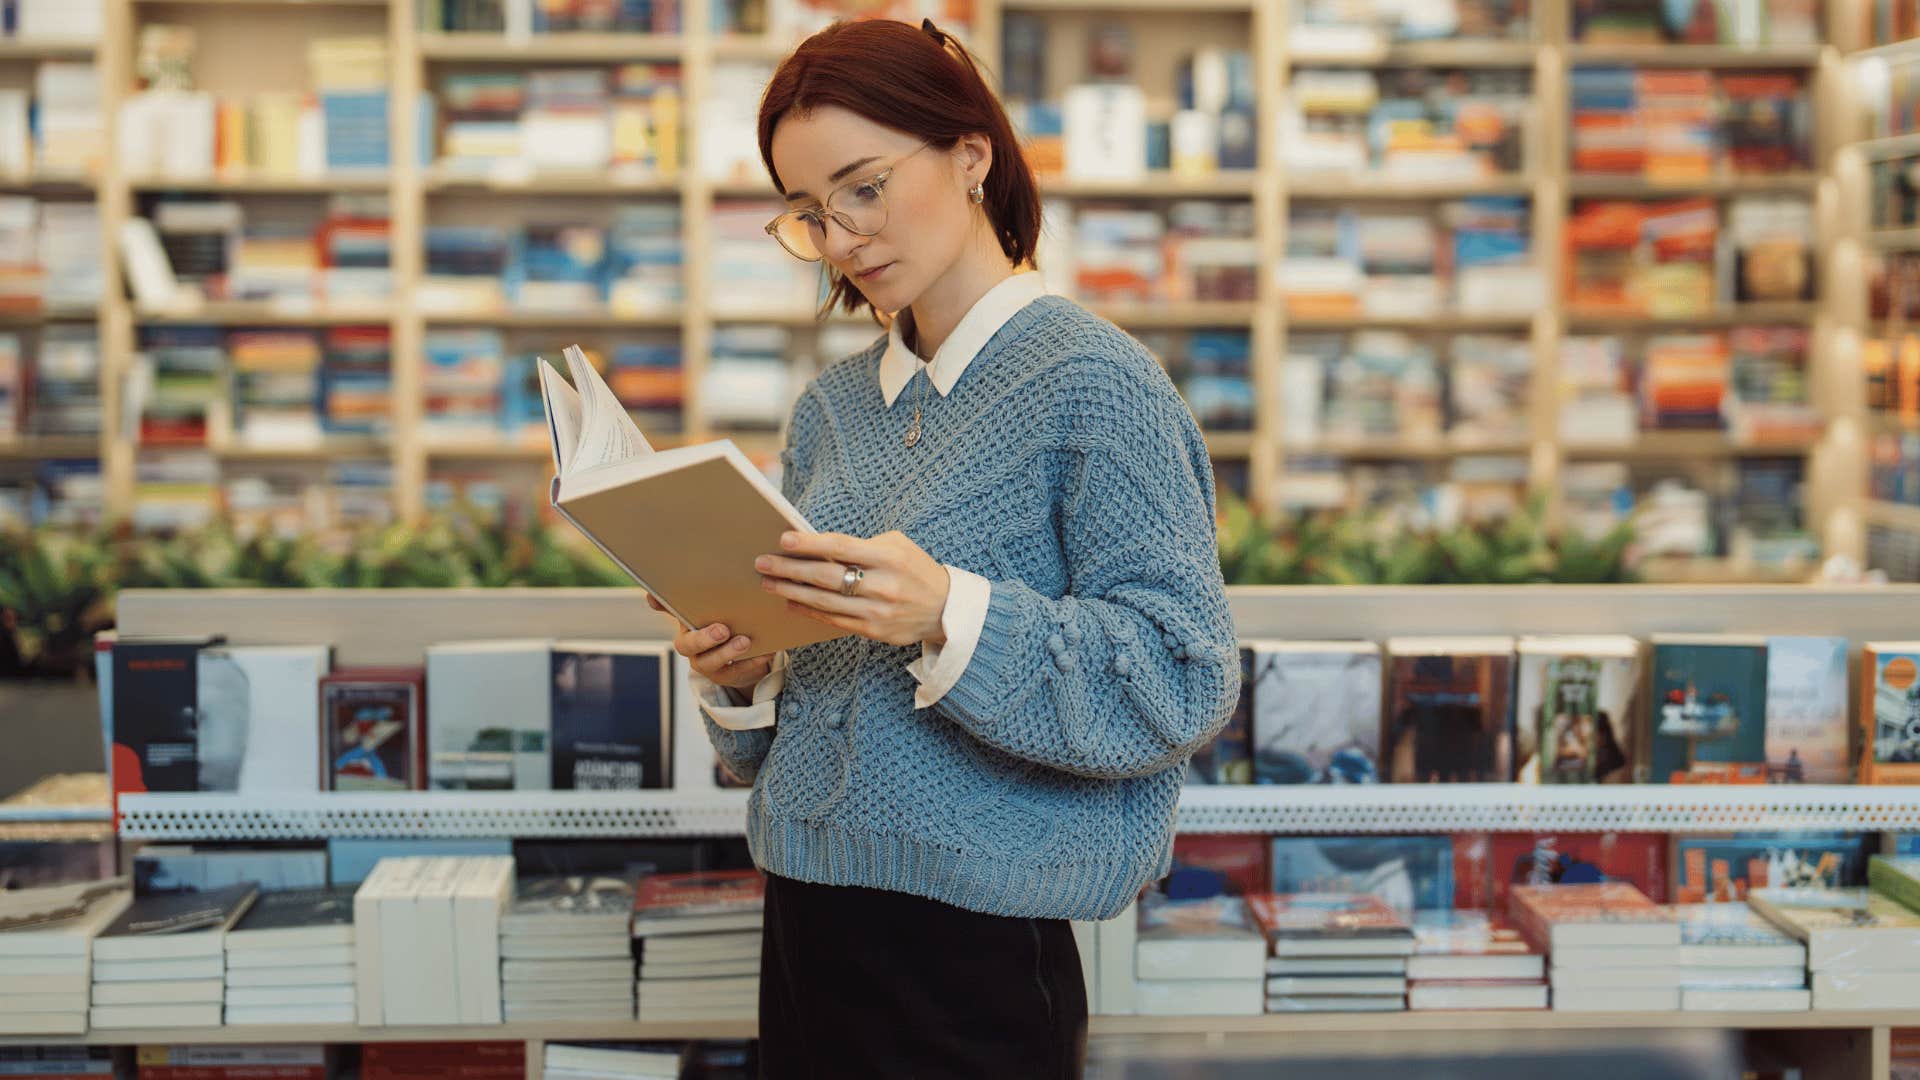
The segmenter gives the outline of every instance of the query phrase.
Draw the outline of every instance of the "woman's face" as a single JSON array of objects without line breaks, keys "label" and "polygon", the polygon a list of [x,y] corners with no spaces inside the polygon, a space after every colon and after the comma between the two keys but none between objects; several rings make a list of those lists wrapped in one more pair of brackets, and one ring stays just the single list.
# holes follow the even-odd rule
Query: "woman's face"
[{"label": "woman's face", "polygon": [[[893,167],[881,193],[886,207],[885,224],[872,236],[857,236],[829,218],[820,246],[827,264],[854,284],[875,309],[893,314],[909,306],[963,255],[973,223],[967,190],[986,175],[987,165],[981,154],[985,139],[968,139],[949,151],[926,145],[914,135],[888,128],[838,106],[824,106],[808,113],[790,113],[776,126],[771,148],[774,167],[787,189],[787,209],[819,208],[833,192]],[[835,205],[852,198],[852,191],[834,197]]]}]

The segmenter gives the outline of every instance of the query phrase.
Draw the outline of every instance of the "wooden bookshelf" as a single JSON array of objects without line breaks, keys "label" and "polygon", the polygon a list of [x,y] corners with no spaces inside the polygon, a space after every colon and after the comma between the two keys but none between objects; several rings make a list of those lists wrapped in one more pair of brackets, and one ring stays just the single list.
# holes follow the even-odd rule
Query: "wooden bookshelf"
[{"label": "wooden bookshelf", "polygon": [[0,61],[84,60],[94,57],[96,50],[96,43],[84,40],[44,40],[9,38],[0,40]]},{"label": "wooden bookshelf", "polygon": [[1760,194],[1797,194],[1811,196],[1817,189],[1819,178],[1817,174],[1805,172],[1776,175],[1735,175],[1689,179],[1677,179],[1619,176],[1571,175],[1568,181],[1568,194],[1575,198],[1652,199],[1696,196],[1726,196]]},{"label": "wooden bookshelf", "polygon": [[1539,182],[1531,176],[1496,176],[1455,181],[1438,181],[1415,178],[1404,179],[1372,176],[1340,177],[1322,177],[1310,175],[1289,184],[1287,192],[1293,199],[1341,201],[1376,200],[1393,201],[1442,200],[1494,196],[1520,196],[1532,194]]},{"label": "wooden bookshelf", "polygon": [[269,175],[189,178],[143,177],[129,179],[128,184],[135,192],[199,192],[219,194],[285,194],[386,193],[392,186],[391,177],[383,174],[345,174],[326,176],[277,176]]},{"label": "wooden bookshelf", "polygon": [[526,61],[590,63],[624,63],[680,60],[683,52],[683,38],[671,35],[566,33],[538,34],[513,39],[499,34],[470,33],[420,33],[419,53],[424,60],[511,63]]},{"label": "wooden bookshelf", "polygon": [[1525,68],[1535,63],[1538,47],[1528,42],[1498,41],[1437,41],[1392,43],[1375,50],[1351,52],[1317,51],[1296,53],[1289,56],[1289,62],[1298,67],[1465,68]]},{"label": "wooden bookshelf", "polygon": [[1821,51],[1820,46],[1769,46],[1749,48],[1735,46],[1659,44],[1655,45],[1570,43],[1566,49],[1568,62],[1577,66],[1624,66],[1753,70],[1811,68],[1819,63]]}]

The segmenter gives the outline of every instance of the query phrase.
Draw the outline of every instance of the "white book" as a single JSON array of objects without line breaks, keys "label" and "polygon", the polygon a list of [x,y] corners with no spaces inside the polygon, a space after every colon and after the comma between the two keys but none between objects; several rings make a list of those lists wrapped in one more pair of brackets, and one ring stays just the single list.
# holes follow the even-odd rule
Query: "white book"
[{"label": "white book", "polygon": [[397,862],[383,859],[366,875],[354,894],[354,976],[356,987],[356,1022],[361,1026],[378,1026],[384,1022],[384,1012],[381,920],[382,894],[399,868]]},{"label": "white book", "polygon": [[1137,1011],[1135,961],[1138,935],[1138,905],[1136,901],[1115,918],[1098,922],[1096,934],[1099,954],[1111,962],[1101,964],[1099,970],[1099,994],[1093,1012],[1100,1015],[1134,1015]]},{"label": "white book", "polygon": [[354,1005],[300,1005],[296,1006],[228,1006],[225,1012],[225,1023],[230,1026],[347,1024],[354,1023],[356,1012]]},{"label": "white book", "polygon": [[1821,1010],[1920,1010],[1920,977],[1913,971],[1859,970],[1814,971],[1811,980],[1813,1008]]},{"label": "white book", "polygon": [[352,1006],[354,1002],[353,988],[349,986],[329,987],[254,987],[232,988],[227,991],[225,1002],[230,1007],[314,1006]]},{"label": "white book", "polygon": [[[537,364],[555,470],[550,504],[656,599],[688,630],[720,621],[751,640],[750,657],[843,636],[840,630],[788,610],[785,600],[763,590],[752,562],[758,555],[779,550],[783,531],[816,531],[729,439],[655,452],[578,346],[568,346],[564,354],[574,384],[570,387],[548,361]],[[662,521],[678,521],[684,528],[663,530],[650,525]]]},{"label": "white book", "polygon": [[103,1029],[120,1028],[216,1028],[222,1025],[222,1005],[216,1004],[203,1004],[108,1006],[92,1006],[89,1017],[91,1027]]},{"label": "white book", "polygon": [[[377,893],[378,954],[370,964],[362,953],[356,953],[356,964],[362,972],[372,971],[380,978],[377,999],[382,1003],[379,1023],[393,1025],[424,1022],[419,1000],[431,991],[413,944],[418,940],[413,897],[422,885],[428,858],[409,856],[381,860],[374,873],[394,864]],[[356,927],[364,932],[366,926],[356,918]]]},{"label": "white book", "polygon": [[1399,976],[1351,976],[1308,975],[1304,976],[1275,976],[1266,979],[1265,988],[1269,995],[1387,995],[1406,993],[1407,978]]},{"label": "white book", "polygon": [[212,956],[171,960],[94,961],[92,976],[95,984],[107,982],[144,982],[172,980],[222,979],[225,973],[224,956]]},{"label": "white book", "polygon": [[51,1012],[84,1013],[90,1004],[88,992],[83,991],[76,993],[54,993],[19,995],[0,995],[0,1015]]},{"label": "white book", "polygon": [[0,1014],[0,1035],[20,1036],[83,1035],[88,1027],[88,1012],[76,1012],[53,1012]]},{"label": "white book", "polygon": [[1615,968],[1619,967],[1654,968],[1669,966],[1675,962],[1675,951],[1670,948],[1653,946],[1589,947],[1573,946],[1556,948],[1552,952],[1554,963],[1566,967],[1593,968]]},{"label": "white book", "polygon": [[1543,982],[1489,980],[1484,982],[1440,980],[1432,982],[1418,982],[1411,984],[1408,994],[1408,1007],[1417,1010],[1463,1009],[1545,1009],[1549,1002],[1549,989]]},{"label": "white book", "polygon": [[1496,954],[1475,955],[1467,954],[1414,955],[1406,961],[1406,974],[1412,980],[1541,980],[1545,972],[1544,956],[1536,953],[1502,955]]},{"label": "white book", "polygon": [[654,1024],[691,1024],[702,1023],[753,1022],[757,1016],[757,1006],[752,1003],[726,1007],[700,1007],[677,1008],[665,1006],[640,1006],[637,1010],[637,1018],[641,1023]]},{"label": "white book", "polygon": [[543,1002],[580,1002],[595,1003],[613,1000],[633,1000],[637,989],[631,979],[616,980],[570,983],[540,983],[511,985],[504,988],[503,1002],[507,1004]]},{"label": "white book", "polygon": [[1181,1015],[1259,1015],[1263,1010],[1265,996],[1262,980],[1258,978],[1244,979],[1220,979],[1138,980],[1136,986],[1136,1003],[1138,1014],[1166,1016]]},{"label": "white book", "polygon": [[760,960],[756,958],[727,961],[698,962],[686,964],[659,963],[647,961],[642,962],[639,969],[639,977],[643,980],[654,980],[688,978],[710,978],[758,975],[760,971]]},{"label": "white book", "polygon": [[750,932],[730,932],[694,935],[657,935],[644,938],[641,943],[641,959],[655,959],[682,962],[700,959],[730,959],[749,956],[758,957],[763,949],[763,935],[757,927]]},{"label": "white book", "polygon": [[22,961],[8,961],[5,971],[0,971],[0,994],[12,995],[48,993],[55,994],[86,993],[93,982],[84,965],[80,970],[57,974],[40,974],[16,973],[13,969]]},{"label": "white book", "polygon": [[589,1021],[630,1019],[634,1015],[632,1002],[628,1000],[610,1000],[597,1004],[587,1004],[578,1002],[512,1003],[504,1005],[503,1012],[506,1022],[551,1021]]},{"label": "white book", "polygon": [[647,980],[640,986],[643,996],[648,995],[691,998],[731,996],[756,991],[759,984],[759,976],[755,974],[746,976]]},{"label": "white book", "polygon": [[356,967],[351,964],[338,965],[289,968],[280,967],[227,969],[225,982],[228,987],[334,986],[356,986]]},{"label": "white book", "polygon": [[1353,995],[1329,996],[1295,995],[1273,995],[1265,999],[1266,1011],[1274,1013],[1319,1012],[1394,1012],[1405,1011],[1407,1007],[1406,998],[1400,995],[1379,995],[1375,996]]},{"label": "white book", "polygon": [[651,1051],[567,1045],[550,1043],[545,1046],[545,1067],[549,1074],[556,1069],[590,1072],[617,1073],[648,1075],[659,1073],[673,1080],[680,1076],[680,1054],[672,1051]]},{"label": "white book", "polygon": [[428,782],[434,790],[548,790],[551,786],[551,643],[543,639],[435,643],[426,648],[427,681],[433,692],[433,720],[428,729]]},{"label": "white book", "polygon": [[459,1024],[466,988],[456,982],[448,985],[448,974],[458,974],[457,959],[459,949],[454,906],[457,883],[466,859],[452,856],[429,858],[412,899],[412,932],[407,949],[416,969],[414,978],[427,984],[428,989],[406,1009],[421,1024]]},{"label": "white book", "polygon": [[1790,966],[1745,968],[1713,966],[1709,967],[1681,967],[1681,985],[1683,989],[1802,989],[1806,987],[1807,971],[1803,964]]},{"label": "white book", "polygon": [[1554,989],[1635,989],[1666,990],[1677,989],[1680,984],[1680,971],[1676,968],[1600,968],[1566,967],[1555,965],[1550,968],[1549,979]]},{"label": "white book", "polygon": [[355,946],[350,944],[294,948],[264,949],[227,949],[226,964],[228,970],[333,967],[353,964],[356,956]]},{"label": "white book", "polygon": [[1292,975],[1391,976],[1409,975],[1411,958],[1391,957],[1318,957],[1300,958],[1275,956],[1266,961],[1266,971],[1269,976]]},{"label": "white book", "polygon": [[319,679],[331,670],[331,647],[319,645],[251,646],[216,646],[201,650],[196,659],[196,739],[201,790],[260,794],[311,789],[321,774],[319,742]]},{"label": "white book", "polygon": [[1807,943],[1809,968],[1814,971],[1851,969],[1910,972],[1920,970],[1920,912],[1911,911],[1892,899],[1863,888],[1829,889],[1792,889],[1758,888],[1749,891],[1748,903],[1782,930]]},{"label": "white book", "polygon": [[744,911],[740,912],[698,916],[681,916],[647,917],[636,915],[632,923],[632,937],[650,939],[689,935],[703,935],[756,929],[762,926],[764,920],[762,911]]},{"label": "white book", "polygon": [[581,938],[571,937],[521,937],[499,939],[496,952],[503,959],[521,961],[541,960],[562,961],[587,961],[611,958],[631,954],[630,941],[600,937]]},{"label": "white book", "polygon": [[224,985],[222,980],[215,978],[133,982],[96,983],[92,988],[90,1005],[184,1004],[218,1004],[224,1000]]},{"label": "white book", "polygon": [[1770,989],[1707,989],[1683,988],[1681,992],[1681,1007],[1683,1011],[1726,1011],[1749,1012],[1775,1011],[1794,1012],[1808,1011],[1812,1006],[1812,992],[1807,989],[1778,988]]},{"label": "white book", "polygon": [[75,883],[0,892],[0,974],[30,974],[14,966],[14,962],[23,959],[64,960],[77,964],[83,972],[95,938],[131,904],[132,892],[127,878],[115,878],[107,881]]},{"label": "white book", "polygon": [[586,981],[602,981],[610,979],[631,978],[635,964],[629,959],[600,959],[594,960],[541,961],[505,960],[501,966],[502,981],[508,986],[527,983]]},{"label": "white book", "polygon": [[455,884],[454,917],[456,928],[453,964],[460,990],[459,1018],[461,1023],[488,1024],[501,1022],[501,955],[500,918],[511,899],[515,888],[515,865],[511,855],[466,859]]},{"label": "white book", "polygon": [[1671,1012],[1679,1009],[1679,989],[1561,989],[1552,990],[1551,1008],[1558,1011],[1653,1012]]}]

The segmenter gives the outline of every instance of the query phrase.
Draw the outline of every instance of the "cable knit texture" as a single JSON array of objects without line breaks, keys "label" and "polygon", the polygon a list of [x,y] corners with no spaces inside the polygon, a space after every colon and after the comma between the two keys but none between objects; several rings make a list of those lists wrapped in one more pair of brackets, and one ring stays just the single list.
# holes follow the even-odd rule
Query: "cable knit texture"
[{"label": "cable knit texture", "polygon": [[793,650],[774,728],[733,732],[702,716],[715,747],[735,773],[753,778],[747,829],[753,857],[767,871],[808,881],[896,889],[991,914],[1082,919],[1112,918],[1169,865],[1176,804],[1188,758],[1225,724],[1240,688],[1236,642],[1217,559],[1211,462],[1192,415],[1159,365],[1136,340],[1070,301],[1049,295],[1026,305],[988,343],[947,398],[928,395],[921,445],[902,446],[916,387],[887,408],[876,375],[885,340],[822,371],[796,403],[783,456],[783,491],[816,528],[868,537],[899,529],[940,562],[979,573],[992,584],[986,623],[968,667],[934,707],[916,711],[910,664],[921,652],[850,636]]}]

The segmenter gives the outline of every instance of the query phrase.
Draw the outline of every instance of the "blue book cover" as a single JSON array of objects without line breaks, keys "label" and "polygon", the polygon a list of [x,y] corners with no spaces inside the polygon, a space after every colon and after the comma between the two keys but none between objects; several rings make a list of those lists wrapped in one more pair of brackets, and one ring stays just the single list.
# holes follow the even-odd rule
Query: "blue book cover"
[{"label": "blue book cover", "polygon": [[1375,895],[1408,917],[1418,910],[1452,908],[1455,895],[1453,846],[1449,836],[1347,836],[1343,837],[1277,837],[1271,850],[1271,877],[1273,893],[1359,893]]},{"label": "blue book cover", "polygon": [[671,785],[672,682],[668,649],[663,643],[611,642],[557,642],[551,652],[552,692],[551,782],[554,790],[630,790],[663,789]]},{"label": "blue book cover", "polygon": [[1676,835],[1671,842],[1673,897],[1679,903],[1742,901],[1750,888],[1835,888],[1864,886],[1867,882],[1867,859],[1876,845],[1877,833],[1775,831],[1738,833],[1730,835]]},{"label": "blue book cover", "polygon": [[1746,766],[1764,770],[1766,758],[1767,648],[1765,641],[1734,638],[1715,640],[1705,636],[1687,639],[1653,639],[1652,694],[1651,781],[1658,783],[1716,779],[1727,775],[1719,766]]}]

